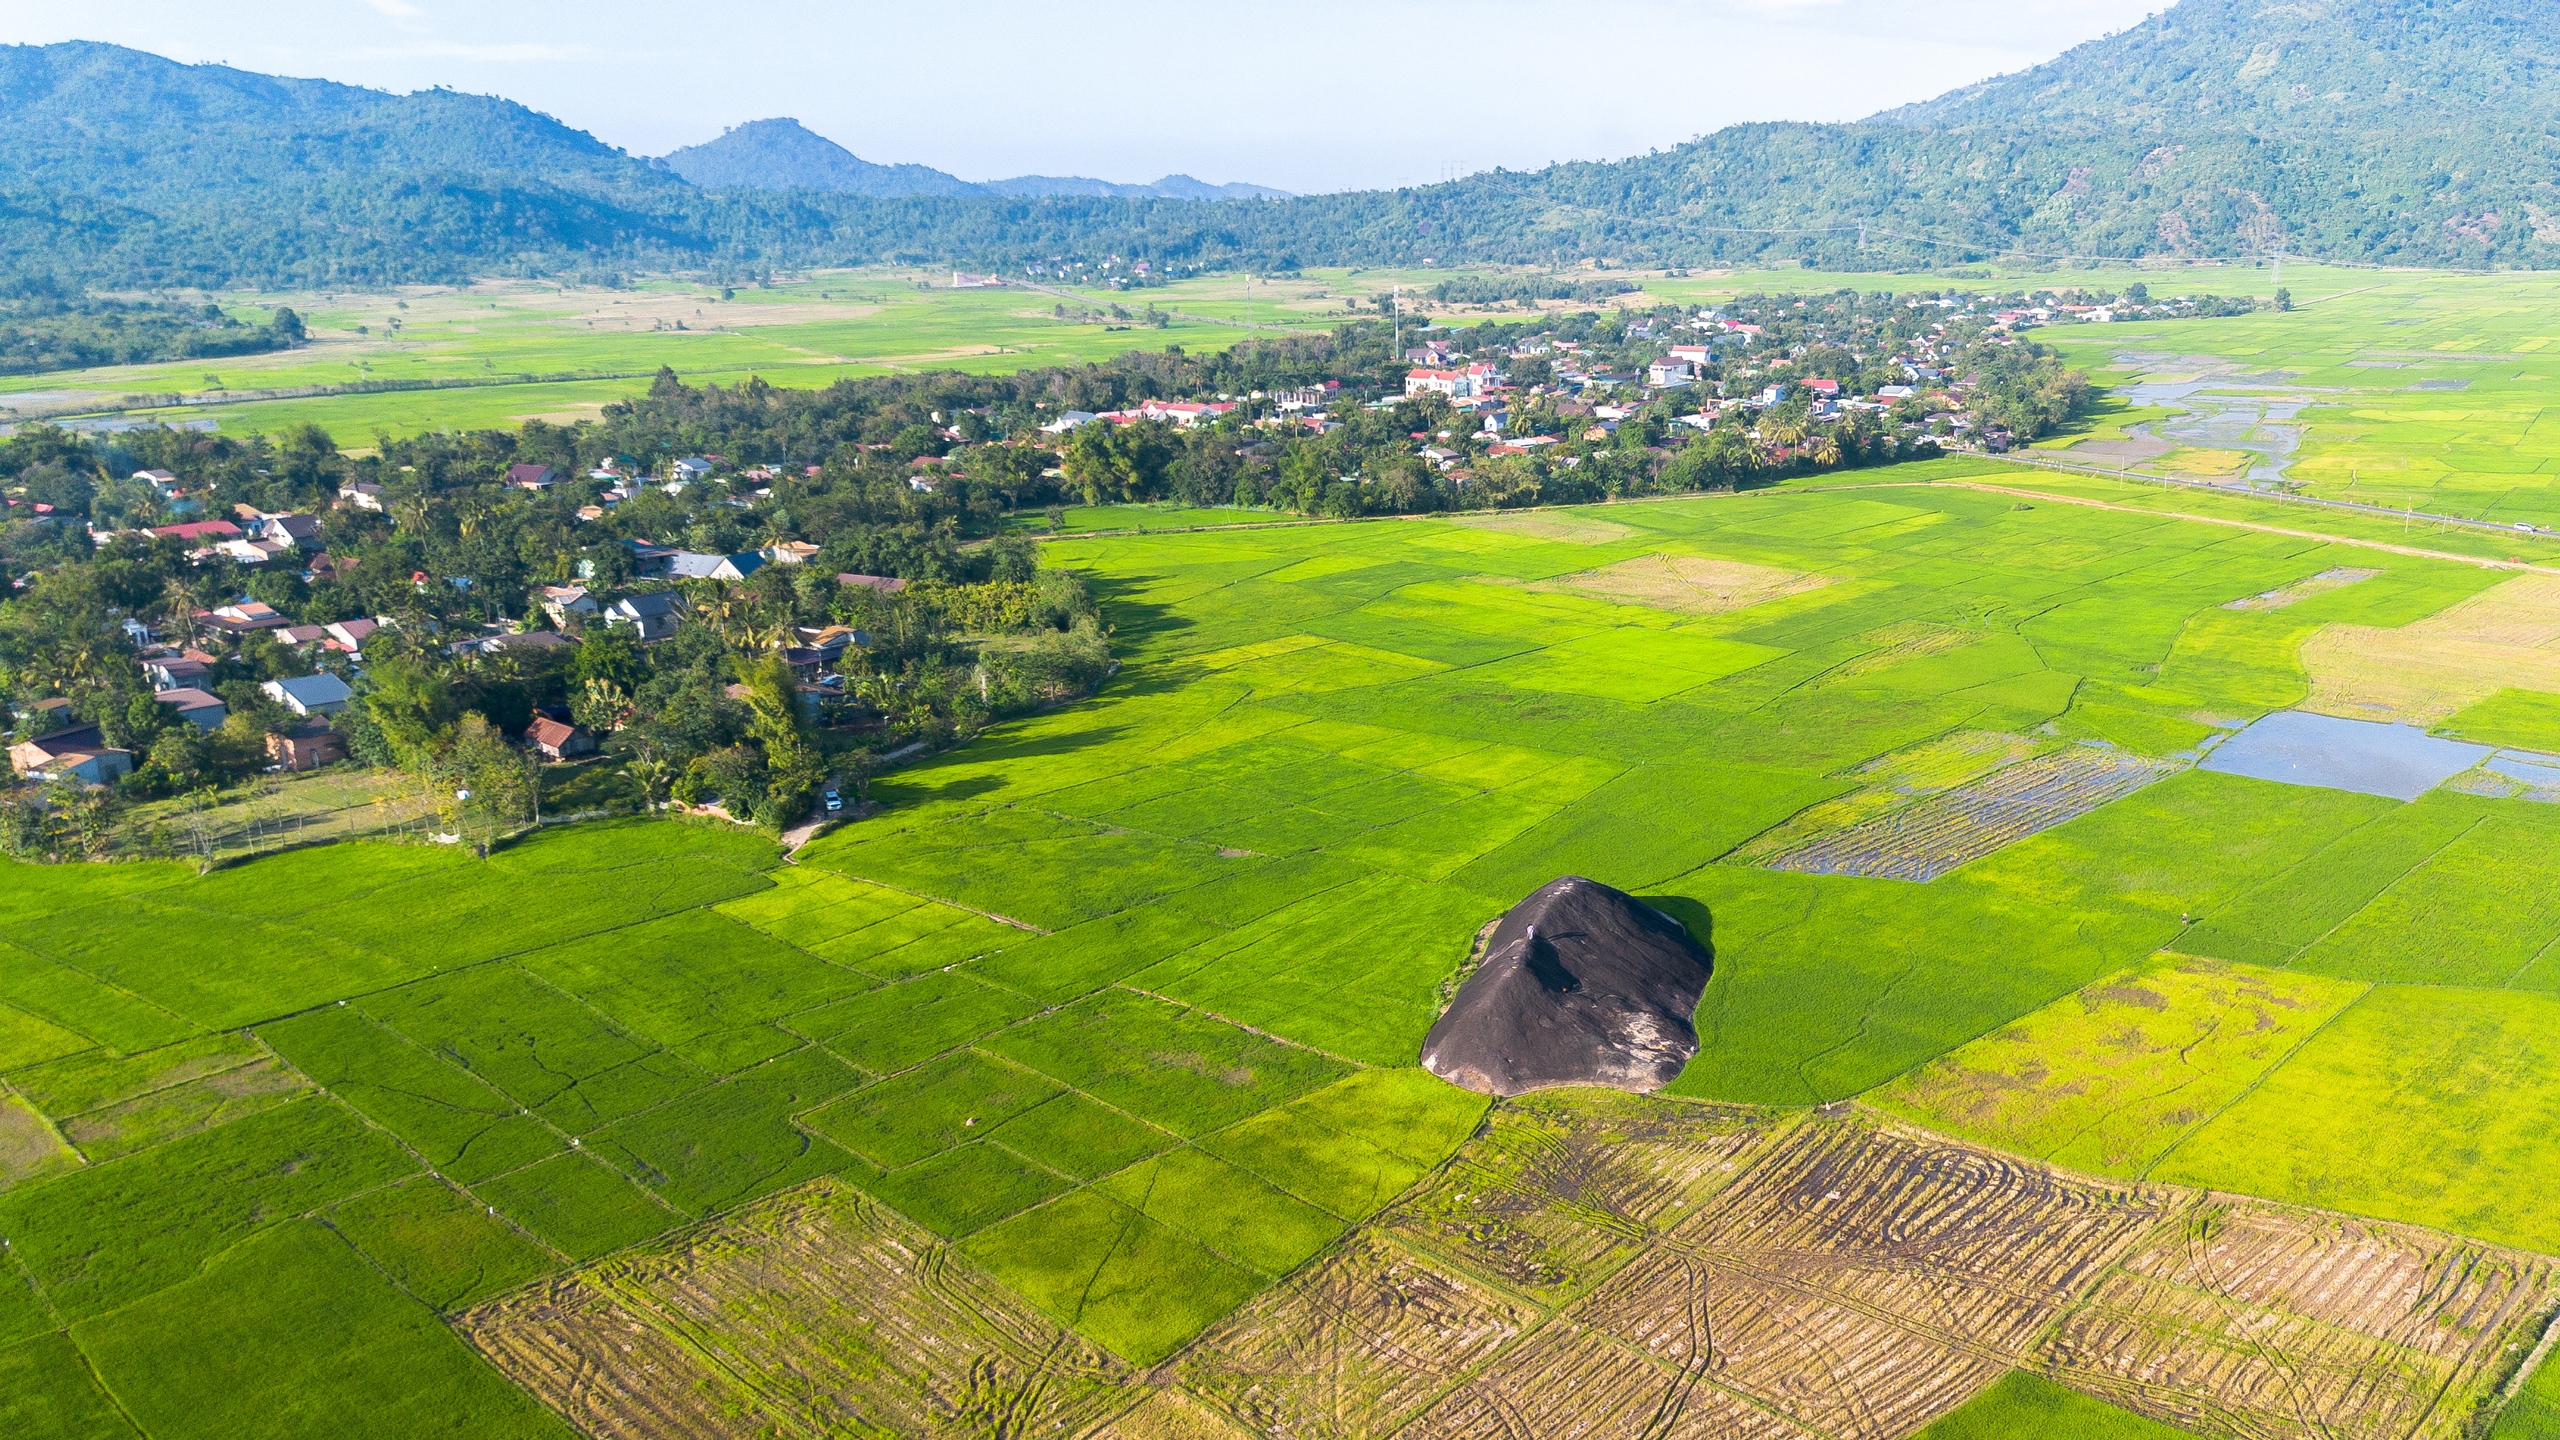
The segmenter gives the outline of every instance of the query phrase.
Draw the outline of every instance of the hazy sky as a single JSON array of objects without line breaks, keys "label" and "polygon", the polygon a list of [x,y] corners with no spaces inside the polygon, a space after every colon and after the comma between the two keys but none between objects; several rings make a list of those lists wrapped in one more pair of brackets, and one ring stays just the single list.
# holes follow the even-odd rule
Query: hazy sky
[{"label": "hazy sky", "polygon": [[751,119],[790,115],[873,162],[923,162],[973,180],[1043,172],[1140,182],[1171,172],[1314,191],[1432,181],[1454,172],[1628,156],[1743,120],[1847,120],[2035,63],[2164,8],[2168,0],[1469,0],[1303,0],[1250,6],[1134,0],[1072,4],[638,0],[0,0],[0,43],[105,40],[176,58],[406,91],[435,85],[508,96],[639,154],[660,154]]}]

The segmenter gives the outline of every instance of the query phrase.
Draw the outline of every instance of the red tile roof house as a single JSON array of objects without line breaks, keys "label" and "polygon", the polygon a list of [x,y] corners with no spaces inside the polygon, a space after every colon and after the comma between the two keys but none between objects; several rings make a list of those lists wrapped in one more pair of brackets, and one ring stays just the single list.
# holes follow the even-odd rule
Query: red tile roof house
[{"label": "red tile roof house", "polygon": [[171,538],[198,542],[227,540],[241,538],[242,532],[238,526],[229,521],[209,520],[150,528],[147,533],[156,538]]},{"label": "red tile roof house", "polygon": [[528,737],[535,749],[555,761],[595,752],[596,745],[591,733],[581,726],[570,725],[544,717],[537,717],[528,729]]}]

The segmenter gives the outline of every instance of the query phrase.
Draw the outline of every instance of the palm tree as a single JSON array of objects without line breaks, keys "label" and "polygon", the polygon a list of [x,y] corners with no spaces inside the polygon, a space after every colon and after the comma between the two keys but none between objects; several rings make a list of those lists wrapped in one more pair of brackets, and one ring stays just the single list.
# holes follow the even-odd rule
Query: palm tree
[{"label": "palm tree", "polygon": [[189,570],[164,581],[160,608],[168,623],[177,629],[182,641],[191,643],[195,636],[195,617],[201,606],[202,580],[195,572]]}]

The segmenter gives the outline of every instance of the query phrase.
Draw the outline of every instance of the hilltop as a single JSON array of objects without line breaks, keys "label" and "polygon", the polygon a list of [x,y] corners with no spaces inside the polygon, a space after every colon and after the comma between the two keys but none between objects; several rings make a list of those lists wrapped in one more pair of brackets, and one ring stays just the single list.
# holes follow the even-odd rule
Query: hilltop
[{"label": "hilltop", "polygon": [[940,170],[917,164],[880,165],[866,160],[789,118],[772,118],[736,126],[710,142],[673,151],[659,163],[704,189],[841,192],[873,198],[996,196],[1016,198],[1086,197],[1151,198],[1208,201],[1288,198],[1288,192],[1249,184],[1212,185],[1185,175],[1172,175],[1148,184],[1125,184],[1084,177],[1024,176],[974,183]]}]

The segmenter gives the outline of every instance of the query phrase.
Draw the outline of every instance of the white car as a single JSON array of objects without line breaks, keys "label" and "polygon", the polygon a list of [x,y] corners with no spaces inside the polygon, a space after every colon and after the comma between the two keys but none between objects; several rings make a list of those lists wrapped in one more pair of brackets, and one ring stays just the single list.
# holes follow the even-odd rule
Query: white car
[{"label": "white car", "polygon": [[831,813],[841,811],[843,804],[840,794],[836,791],[830,790],[824,794],[824,805],[826,810]]}]

